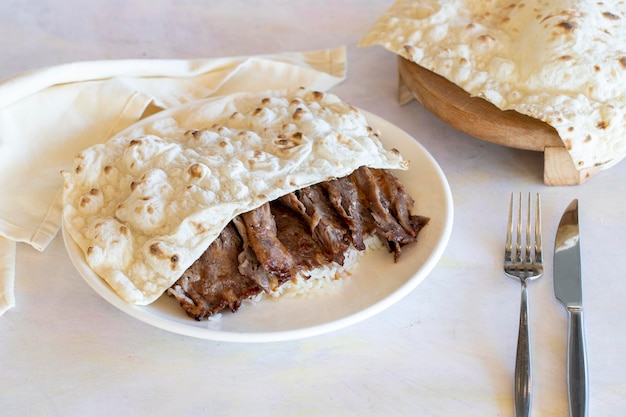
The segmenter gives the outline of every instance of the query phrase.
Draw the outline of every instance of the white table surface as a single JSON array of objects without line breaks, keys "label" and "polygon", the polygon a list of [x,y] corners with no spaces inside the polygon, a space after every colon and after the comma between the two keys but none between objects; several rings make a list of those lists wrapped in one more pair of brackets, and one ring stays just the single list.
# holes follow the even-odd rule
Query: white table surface
[{"label": "white table surface", "polygon": [[198,58],[310,50],[347,45],[349,66],[347,80],[331,90],[353,104],[379,115],[408,132],[427,148],[446,173],[454,197],[455,217],[451,239],[442,259],[425,281],[400,302],[364,322],[332,333],[296,341],[262,344],[233,344],[190,338],[155,328],[122,313],[92,291],[71,265],[60,234],[43,254],[22,243],[18,247],[16,291],[17,305],[0,318],[0,415],[5,416],[108,416],[112,415],[193,416],[513,416],[513,375],[519,308],[520,284],[504,277],[501,268],[508,198],[511,191],[541,192],[547,276],[530,285],[532,347],[534,352],[534,416],[568,416],[566,385],[566,313],[554,297],[551,275],[554,233],[561,214],[573,197],[580,200],[585,307],[590,379],[590,416],[623,416],[626,409],[626,321],[622,318],[626,287],[626,275],[619,269],[626,233],[626,162],[604,171],[580,187],[549,187],[542,184],[543,158],[541,153],[515,150],[477,140],[447,126],[414,101],[402,107],[397,104],[396,57],[381,47],[357,48],[358,40],[392,1],[368,0],[321,1],[163,0],[84,1],[78,0],[0,1],[0,78],[39,67],[81,60],[131,58]]}]

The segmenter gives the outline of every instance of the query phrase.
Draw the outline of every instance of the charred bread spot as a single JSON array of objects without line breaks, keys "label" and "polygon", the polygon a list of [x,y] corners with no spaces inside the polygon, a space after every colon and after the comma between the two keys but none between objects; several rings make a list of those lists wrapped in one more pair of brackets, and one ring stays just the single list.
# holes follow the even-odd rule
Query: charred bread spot
[{"label": "charred bread spot", "polygon": [[140,182],[132,181],[130,185],[130,189],[132,191],[130,192],[135,191],[135,189],[139,186]]},{"label": "charred bread spot", "polygon": [[132,147],[140,144],[143,142],[139,139],[132,139],[129,143],[129,147]]},{"label": "charred bread spot", "polygon": [[556,26],[556,27],[564,32],[569,33],[574,31],[577,27],[575,23],[567,21],[560,21]]},{"label": "charred bread spot", "polygon": [[274,142],[279,148],[284,149],[290,149],[295,147],[298,146],[298,143],[292,140],[282,137],[278,137]]},{"label": "charred bread spot", "polygon": [[179,259],[178,255],[174,254],[170,259],[171,265],[172,270],[175,270],[177,267],[179,260]]},{"label": "charred bread spot", "polygon": [[92,197],[98,198],[102,196],[102,194],[99,189],[92,188],[87,195],[84,195],[80,198],[79,205],[83,209],[88,207],[92,202]]},{"label": "charred bread spot", "polygon": [[608,121],[602,120],[596,124],[596,127],[599,129],[605,130],[604,129],[608,128],[608,127],[610,123]]},{"label": "charred bread spot", "polygon": [[623,56],[618,59],[618,60],[620,64],[622,67],[622,68],[626,69],[626,57]]},{"label": "charred bread spot", "polygon": [[197,163],[193,163],[188,169],[188,172],[191,178],[199,178],[203,175],[203,170],[201,165]]},{"label": "charred bread spot", "polygon": [[266,97],[261,100],[261,103],[264,105],[269,105],[271,103],[271,99]]},{"label": "charred bread spot", "polygon": [[305,112],[301,107],[298,107],[294,112],[291,117],[295,120],[301,120]]},{"label": "charred bread spot", "polygon": [[319,100],[318,101],[323,99],[325,95],[323,92],[317,91],[313,91],[312,93],[315,100]]},{"label": "charred bread spot", "polygon": [[106,174],[110,174],[114,168],[109,165],[108,165],[104,167],[103,172]]},{"label": "charred bread spot", "polygon": [[151,244],[149,248],[151,254],[155,257],[160,259],[164,259],[165,255],[163,251],[162,251],[158,242]]},{"label": "charred bread spot", "polygon": [[226,129],[226,127],[217,123],[213,125],[212,128],[213,129],[219,133],[223,133]]},{"label": "charred bread spot", "polygon": [[487,34],[483,34],[483,35],[478,36],[477,41],[482,44],[486,44],[489,45],[495,42],[495,38],[492,36]]},{"label": "charred bread spot", "polygon": [[604,12],[603,11],[602,16],[610,20],[619,20],[620,18],[619,16],[614,14],[610,12]]},{"label": "charred bread spot", "polygon": [[202,133],[202,131],[197,129],[193,129],[185,132],[185,136],[189,136],[190,135],[195,139],[201,137]]},{"label": "charred bread spot", "polygon": [[193,227],[197,235],[199,235],[204,234],[207,230],[203,224],[202,223],[192,222],[191,224]]}]

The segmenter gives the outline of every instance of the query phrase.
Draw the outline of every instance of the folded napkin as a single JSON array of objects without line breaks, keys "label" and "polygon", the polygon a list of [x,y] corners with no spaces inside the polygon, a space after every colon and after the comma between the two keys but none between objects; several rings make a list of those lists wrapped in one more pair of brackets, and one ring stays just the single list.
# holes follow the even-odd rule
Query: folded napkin
[{"label": "folded napkin", "polygon": [[188,60],[124,60],[80,62],[46,68],[17,75],[0,82],[0,315],[16,303],[13,295],[16,242],[26,242],[38,250],[43,251],[60,229],[62,179],[60,171],[71,166],[75,155],[85,148],[104,141],[135,122],[153,113],[198,99],[241,91],[253,91],[304,86],[324,91],[343,81],[346,75],[346,53],[344,47],[332,49],[259,56]]}]

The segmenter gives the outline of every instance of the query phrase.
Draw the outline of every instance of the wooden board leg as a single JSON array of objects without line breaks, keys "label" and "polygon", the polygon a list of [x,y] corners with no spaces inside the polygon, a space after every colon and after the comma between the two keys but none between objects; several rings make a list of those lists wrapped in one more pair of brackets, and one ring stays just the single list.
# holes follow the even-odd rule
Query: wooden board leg
[{"label": "wooden board leg", "polygon": [[575,166],[570,154],[565,147],[550,147],[544,148],[544,183],[551,186],[568,185],[577,185],[583,183],[597,173],[600,169],[590,169],[578,170]]},{"label": "wooden board leg", "polygon": [[409,88],[404,81],[399,70],[398,75],[398,101],[401,106],[405,105],[412,101],[415,97]]}]

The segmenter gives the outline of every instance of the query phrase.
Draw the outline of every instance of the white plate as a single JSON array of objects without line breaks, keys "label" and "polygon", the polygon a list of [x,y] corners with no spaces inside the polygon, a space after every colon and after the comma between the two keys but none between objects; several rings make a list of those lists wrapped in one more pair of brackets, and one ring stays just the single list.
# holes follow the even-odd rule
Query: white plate
[{"label": "white plate", "polygon": [[384,250],[362,257],[357,268],[337,293],[317,297],[271,300],[267,300],[250,307],[243,307],[236,313],[225,312],[220,320],[196,321],[188,317],[173,298],[165,295],[149,306],[136,306],[127,304],[113,292],[111,288],[88,267],[80,249],[64,229],[63,236],[69,256],[79,273],[100,296],[127,314],[148,324],[179,334],[213,340],[239,342],[272,342],[313,336],[343,328],[375,315],[401,299],[422,282],[435,266],[443,254],[452,229],[453,209],[451,193],[445,176],[432,156],[412,137],[397,127],[375,115],[364,112],[372,126],[380,131],[383,143],[387,148],[396,147],[410,163],[409,170],[395,172],[417,203],[412,213],[430,217],[430,222],[420,233],[418,243],[405,248],[398,263],[393,263],[393,257]]}]

